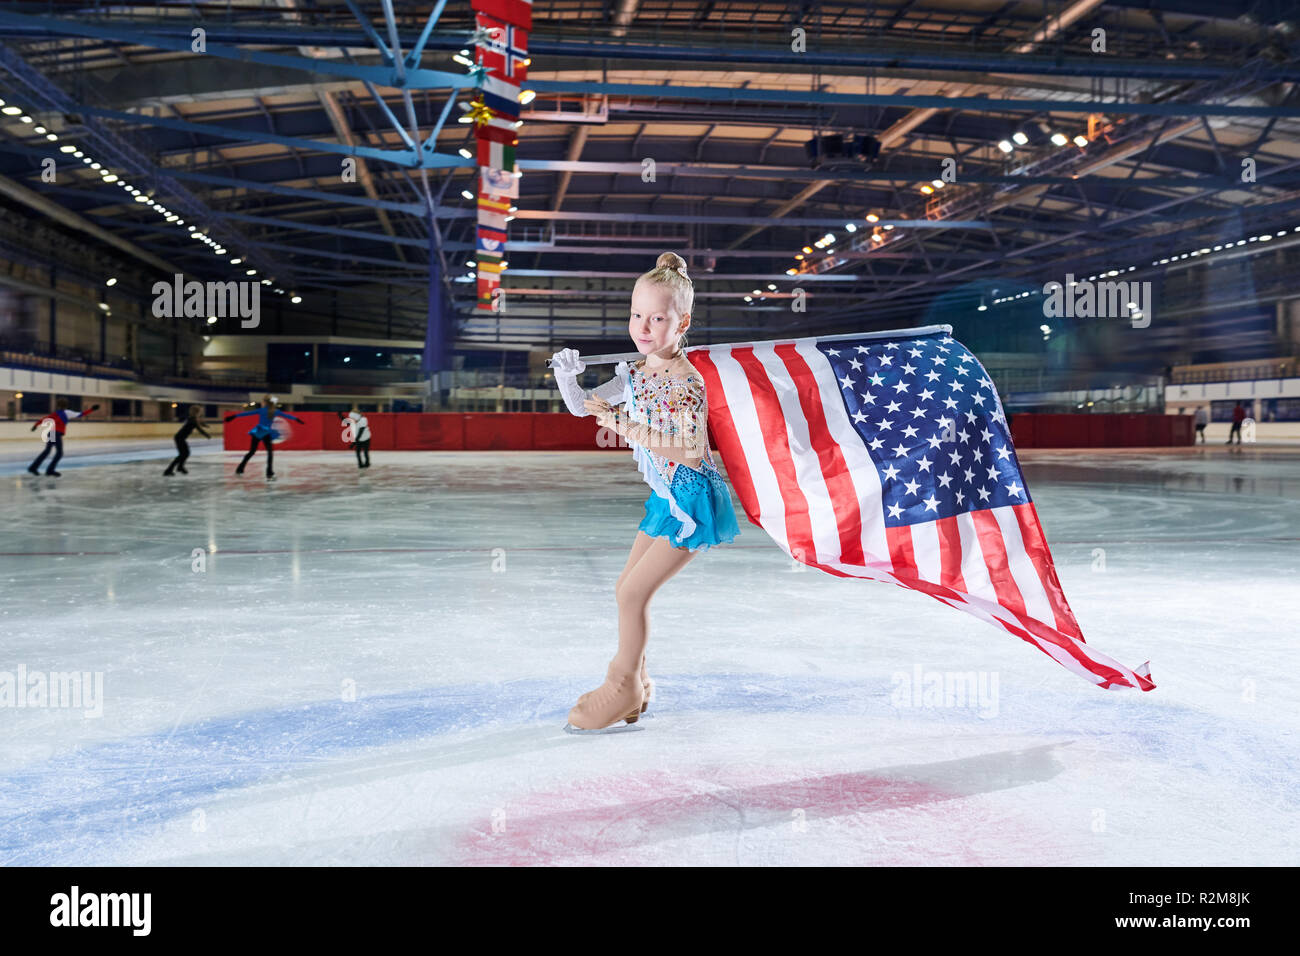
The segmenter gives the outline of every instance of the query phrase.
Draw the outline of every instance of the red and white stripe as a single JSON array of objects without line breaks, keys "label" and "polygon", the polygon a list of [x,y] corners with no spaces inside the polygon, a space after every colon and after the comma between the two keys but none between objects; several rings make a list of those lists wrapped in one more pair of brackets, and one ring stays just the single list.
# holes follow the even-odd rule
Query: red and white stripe
[{"label": "red and white stripe", "polygon": [[1147,663],[1133,671],[1086,644],[1058,580],[1033,503],[985,509],[903,527],[887,527],[883,518],[882,491],[877,470],[844,407],[839,380],[811,337],[786,344],[705,347],[687,350],[691,362],[705,379],[709,408],[709,427],[748,520],[764,529],[792,558],[832,574],[888,582],[922,592],[999,627],[1033,645],[1070,670],[1101,687],[1154,688]]}]

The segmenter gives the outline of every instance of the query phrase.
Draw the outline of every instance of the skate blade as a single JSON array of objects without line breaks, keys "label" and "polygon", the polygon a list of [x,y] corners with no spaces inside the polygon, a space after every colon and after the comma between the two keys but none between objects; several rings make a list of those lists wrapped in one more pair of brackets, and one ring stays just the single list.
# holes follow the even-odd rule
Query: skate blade
[{"label": "skate blade", "polygon": [[563,729],[567,733],[575,735],[598,735],[639,731],[646,729],[637,722],[629,724],[613,725],[609,727],[597,729],[587,729],[577,728],[567,722]]}]

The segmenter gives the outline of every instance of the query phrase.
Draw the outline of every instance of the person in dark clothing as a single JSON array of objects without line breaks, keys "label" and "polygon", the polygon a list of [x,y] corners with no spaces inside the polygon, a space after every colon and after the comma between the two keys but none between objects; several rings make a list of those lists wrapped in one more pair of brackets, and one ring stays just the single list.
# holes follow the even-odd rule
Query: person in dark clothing
[{"label": "person in dark clothing", "polygon": [[190,405],[185,423],[175,435],[174,440],[178,450],[178,454],[165,471],[164,476],[172,476],[177,469],[183,474],[189,474],[183,464],[190,454],[187,438],[196,429],[206,438],[213,438],[204,428],[199,405]]},{"label": "person in dark clothing", "polygon": [[227,424],[237,418],[254,415],[260,416],[258,422],[249,433],[250,441],[249,450],[235,471],[237,475],[242,475],[246,465],[258,448],[259,442],[264,445],[267,453],[267,465],[266,476],[267,480],[274,480],[273,461],[273,441],[280,436],[272,427],[276,417],[283,417],[304,425],[302,420],[278,408],[276,399],[268,395],[263,398],[261,407],[235,414],[226,415],[224,420]]},{"label": "person in dark clothing", "polygon": [[66,399],[60,397],[56,403],[56,412],[46,416],[32,426],[33,432],[46,420],[52,421],[52,428],[43,451],[27,469],[33,475],[39,474],[39,468],[52,449],[55,452],[46,472],[47,476],[61,477],[61,473],[55,469],[63,454],[62,440],[68,421],[87,416],[100,408],[97,403],[85,412],[67,412],[68,403]]},{"label": "person in dark clothing", "polygon": [[1233,420],[1229,437],[1226,444],[1232,444],[1232,439],[1235,434],[1239,446],[1241,443],[1241,431],[1242,423],[1246,416],[1246,411],[1242,404],[1238,402],[1233,411]]}]

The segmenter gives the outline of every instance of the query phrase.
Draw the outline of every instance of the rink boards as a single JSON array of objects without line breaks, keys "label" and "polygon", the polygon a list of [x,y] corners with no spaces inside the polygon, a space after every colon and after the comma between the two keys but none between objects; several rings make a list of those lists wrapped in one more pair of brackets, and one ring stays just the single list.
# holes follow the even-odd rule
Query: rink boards
[{"label": "rink boards", "polygon": [[[588,450],[617,446],[597,441],[600,430],[593,417],[578,418],[566,413],[474,413],[367,413],[373,450]],[[1191,415],[1097,414],[1020,414],[1011,415],[1012,438],[1017,448],[1163,447],[1192,445],[1194,432]],[[276,442],[276,450],[348,450],[352,445],[344,440],[344,429],[335,412],[294,412],[304,423],[277,421],[275,428],[284,436]],[[250,426],[238,421],[224,428],[224,447],[228,450],[246,450]]]}]

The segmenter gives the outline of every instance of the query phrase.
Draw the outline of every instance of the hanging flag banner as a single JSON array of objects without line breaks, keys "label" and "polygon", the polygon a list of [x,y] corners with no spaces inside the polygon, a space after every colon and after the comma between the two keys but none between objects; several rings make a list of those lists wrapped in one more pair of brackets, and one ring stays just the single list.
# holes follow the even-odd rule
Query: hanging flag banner
[{"label": "hanging flag banner", "polygon": [[506,267],[506,228],[513,201],[519,197],[519,178],[516,174],[517,123],[521,107],[521,86],[528,64],[528,36],[532,23],[531,0],[472,0],[476,26],[473,39],[476,50],[474,77],[478,92],[474,102],[473,114],[477,148],[476,159],[480,172],[477,200],[477,259],[478,309],[500,309],[500,275]]}]

